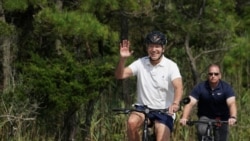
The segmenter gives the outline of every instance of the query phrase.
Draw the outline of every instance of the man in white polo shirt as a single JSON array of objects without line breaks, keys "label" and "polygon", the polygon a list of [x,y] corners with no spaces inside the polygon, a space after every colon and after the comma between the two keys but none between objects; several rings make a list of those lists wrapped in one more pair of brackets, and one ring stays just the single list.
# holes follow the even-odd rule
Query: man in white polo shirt
[{"label": "man in white polo shirt", "polygon": [[[153,31],[146,36],[145,41],[147,49],[148,56],[143,57],[135,61],[131,64],[125,68],[126,59],[132,55],[133,51],[130,50],[130,42],[127,40],[123,40],[120,44],[120,60],[115,72],[116,79],[124,79],[133,76],[137,76],[137,99],[136,103],[140,105],[146,105],[150,108],[155,109],[162,109],[169,108],[169,115],[165,114],[161,114],[156,112],[149,115],[150,121],[154,123],[156,134],[157,140],[165,141],[169,141],[171,132],[173,129],[173,116],[175,112],[179,109],[179,104],[181,100],[183,91],[183,87],[181,75],[178,67],[176,63],[169,59],[164,56],[165,46],[167,42],[166,38],[164,34],[158,31]],[[129,141],[139,141],[140,139],[138,131],[142,124],[143,124],[144,116],[142,113],[134,112],[130,114],[128,121],[128,135]],[[139,107],[136,108],[143,108],[143,106]]]}]

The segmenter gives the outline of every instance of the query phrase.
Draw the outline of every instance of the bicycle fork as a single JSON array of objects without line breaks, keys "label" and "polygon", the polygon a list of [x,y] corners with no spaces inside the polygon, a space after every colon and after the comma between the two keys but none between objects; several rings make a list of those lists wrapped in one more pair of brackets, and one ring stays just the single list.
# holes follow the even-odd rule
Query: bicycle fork
[{"label": "bicycle fork", "polygon": [[142,141],[148,141],[148,118],[145,117],[144,122],[143,132]]},{"label": "bicycle fork", "polygon": [[206,130],[206,136],[202,136],[202,141],[214,141],[213,130],[212,125],[213,124],[209,123]]}]

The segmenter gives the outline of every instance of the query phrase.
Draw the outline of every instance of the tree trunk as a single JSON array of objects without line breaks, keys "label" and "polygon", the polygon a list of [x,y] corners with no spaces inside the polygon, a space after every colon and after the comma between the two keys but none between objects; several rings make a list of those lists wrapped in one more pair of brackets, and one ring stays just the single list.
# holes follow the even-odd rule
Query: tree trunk
[{"label": "tree trunk", "polygon": [[[0,89],[4,92],[2,93],[7,93],[10,89],[11,78],[12,74],[11,67],[11,54],[10,47],[11,49],[10,37],[6,37],[8,36],[2,34],[0,38],[0,48],[2,48],[3,60],[2,65],[3,71],[3,76],[2,89],[0,86]],[[4,11],[2,5],[2,1],[0,1],[0,19],[3,23],[7,22],[5,20],[5,16]]]},{"label": "tree trunk", "polygon": [[80,125],[80,126],[82,129],[81,128],[81,133],[83,141],[90,141],[91,139],[90,134],[91,120],[94,113],[94,107],[95,103],[94,100],[90,100],[88,103],[87,107],[85,107],[86,111],[85,109],[86,116],[87,114],[85,121],[85,123]]},{"label": "tree trunk", "polygon": [[71,111],[73,110],[71,109],[70,109],[65,116],[66,117],[64,123],[64,127],[63,131],[64,133],[64,140],[67,141],[73,141],[77,140],[75,138],[77,127],[77,121],[76,110]]},{"label": "tree trunk", "polygon": [[128,18],[124,13],[122,9],[121,14],[121,35],[120,33],[121,38],[120,36],[121,41],[125,39],[128,39]]},{"label": "tree trunk", "polygon": [[189,41],[190,39],[189,35],[186,35],[185,40],[185,48],[188,58],[188,59],[190,62],[191,70],[193,78],[194,85],[198,83],[200,78],[199,75],[198,70],[197,72],[196,62],[195,58],[194,58],[190,48],[189,45]]}]

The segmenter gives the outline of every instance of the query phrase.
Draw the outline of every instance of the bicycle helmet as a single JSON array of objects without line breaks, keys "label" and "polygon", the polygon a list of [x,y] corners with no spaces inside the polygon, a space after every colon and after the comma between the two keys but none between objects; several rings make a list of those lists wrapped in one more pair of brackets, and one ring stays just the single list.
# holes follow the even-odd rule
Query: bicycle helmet
[{"label": "bicycle helmet", "polygon": [[146,36],[145,41],[146,45],[151,44],[159,44],[163,46],[164,45],[167,43],[167,40],[164,34],[158,31],[154,31],[150,33]]}]

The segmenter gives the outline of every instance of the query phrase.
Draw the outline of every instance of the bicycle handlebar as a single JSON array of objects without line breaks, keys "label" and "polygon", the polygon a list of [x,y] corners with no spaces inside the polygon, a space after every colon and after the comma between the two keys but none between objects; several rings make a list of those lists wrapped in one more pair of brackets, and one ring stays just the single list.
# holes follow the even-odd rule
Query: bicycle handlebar
[{"label": "bicycle handlebar", "polygon": [[200,124],[201,123],[202,124],[206,124],[210,125],[217,126],[221,124],[228,124],[228,121],[216,120],[210,120],[208,121],[187,121],[187,125],[192,126],[195,124]]},{"label": "bicycle handlebar", "polygon": [[[118,114],[129,114],[131,112],[136,111],[134,112],[139,112],[145,114],[147,114],[154,111],[154,112],[158,112],[162,113],[167,114],[169,109],[168,108],[164,109],[152,109],[147,107],[147,105],[139,105],[144,107],[144,108],[143,110],[133,109],[125,109],[127,108],[119,109],[112,109],[112,111],[116,112]],[[180,105],[184,105],[189,103],[190,102],[190,98],[189,97],[185,97],[187,98],[183,98],[180,102]]]},{"label": "bicycle handlebar", "polygon": [[116,112],[118,114],[129,114],[129,113],[134,111],[135,112],[139,112],[145,114],[147,114],[154,111],[157,112],[166,113],[167,115],[168,109],[169,108],[163,109],[151,109],[145,106],[144,105],[144,109],[143,110],[133,109],[124,109],[126,108],[122,109],[112,109],[112,111]]}]

